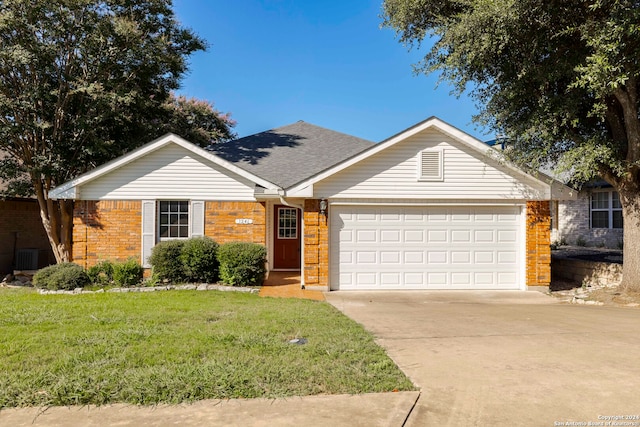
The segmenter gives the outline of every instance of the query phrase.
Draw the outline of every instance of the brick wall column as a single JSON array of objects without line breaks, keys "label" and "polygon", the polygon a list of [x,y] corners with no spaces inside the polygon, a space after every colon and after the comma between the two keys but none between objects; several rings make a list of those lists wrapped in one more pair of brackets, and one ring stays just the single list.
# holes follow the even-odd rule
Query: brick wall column
[{"label": "brick wall column", "polygon": [[551,275],[550,224],[550,206],[549,201],[528,201],[526,208],[526,281],[527,286],[549,286]]},{"label": "brick wall column", "polygon": [[304,279],[305,287],[323,287],[329,290],[329,242],[328,221],[325,215],[320,214],[320,200],[305,200],[304,213],[303,217],[304,223]]}]

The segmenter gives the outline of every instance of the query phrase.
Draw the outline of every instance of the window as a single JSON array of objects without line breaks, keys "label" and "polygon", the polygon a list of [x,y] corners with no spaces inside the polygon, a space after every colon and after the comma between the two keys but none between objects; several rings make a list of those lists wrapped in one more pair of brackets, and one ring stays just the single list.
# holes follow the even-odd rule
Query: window
[{"label": "window", "polygon": [[189,201],[159,201],[159,234],[160,240],[170,239],[185,238],[189,237]]},{"label": "window", "polygon": [[425,150],[419,153],[418,160],[419,169],[418,174],[419,180],[424,181],[443,181],[443,151],[430,149],[431,150]]},{"label": "window", "polygon": [[293,208],[278,208],[278,239],[297,239],[297,209]]},{"label": "window", "polygon": [[622,209],[618,193],[614,191],[594,191],[591,196],[591,228],[602,228],[611,229],[609,228],[619,229],[623,228]]}]

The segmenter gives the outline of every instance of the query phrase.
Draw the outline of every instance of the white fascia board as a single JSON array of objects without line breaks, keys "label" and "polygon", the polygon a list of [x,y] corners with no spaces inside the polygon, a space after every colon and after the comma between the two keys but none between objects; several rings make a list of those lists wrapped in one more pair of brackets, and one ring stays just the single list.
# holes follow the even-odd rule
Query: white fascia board
[{"label": "white fascia board", "polygon": [[308,185],[310,186],[299,188],[301,187],[296,187],[295,191],[290,190],[286,191],[285,196],[286,197],[292,197],[313,198],[314,196],[314,186],[312,185]]},{"label": "white fascia board", "polygon": [[279,187],[238,167],[227,161],[197,146],[174,134],[169,133],[136,149],[90,171],[55,188],[49,192],[49,197],[53,199],[61,199],[70,194],[77,195],[75,191],[71,193],[69,191],[73,188],[83,185],[138,159],[171,143],[174,143],[230,171],[266,188],[273,189],[279,189]]}]

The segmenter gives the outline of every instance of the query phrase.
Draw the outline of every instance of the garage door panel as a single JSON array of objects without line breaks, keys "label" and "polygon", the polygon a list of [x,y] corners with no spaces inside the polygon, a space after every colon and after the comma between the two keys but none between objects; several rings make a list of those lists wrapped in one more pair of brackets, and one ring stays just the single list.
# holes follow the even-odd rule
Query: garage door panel
[{"label": "garage door panel", "polygon": [[355,243],[355,234],[354,230],[344,230],[344,229],[339,232],[339,242],[342,243]]},{"label": "garage door panel", "polygon": [[420,264],[420,265],[424,264],[424,255],[425,255],[424,251],[412,251],[406,250],[403,252],[404,256],[404,263],[407,264]]},{"label": "garage door panel", "polygon": [[497,234],[498,238],[498,243],[513,243],[517,241],[517,234],[516,230],[498,230]]},{"label": "garage door panel", "polygon": [[402,255],[400,250],[396,251],[384,251],[380,252],[380,263],[384,265],[389,265],[389,264],[397,266],[401,264],[401,259]]},{"label": "garage door panel", "polygon": [[427,259],[429,264],[448,264],[448,252],[446,251],[428,251]]},{"label": "garage door panel", "polygon": [[379,230],[373,229],[364,229],[362,230],[356,230],[355,237],[355,243],[377,243],[378,239],[377,235]]},{"label": "garage door panel", "polygon": [[331,285],[335,289],[519,289],[521,257],[520,256],[521,222],[520,207],[394,207],[334,206],[331,210]]},{"label": "garage door panel", "polygon": [[431,229],[427,231],[427,242],[425,243],[433,244],[444,243],[448,242],[448,230],[431,230]]},{"label": "garage door panel", "polygon": [[452,251],[451,254],[451,262],[454,264],[467,264],[471,263],[471,259],[472,259],[470,251]]}]

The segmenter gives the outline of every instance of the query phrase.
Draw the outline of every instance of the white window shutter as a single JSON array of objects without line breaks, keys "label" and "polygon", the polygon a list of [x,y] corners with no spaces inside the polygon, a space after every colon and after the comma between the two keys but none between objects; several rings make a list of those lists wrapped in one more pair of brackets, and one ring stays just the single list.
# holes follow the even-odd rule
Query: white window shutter
[{"label": "white window shutter", "polygon": [[443,179],[443,150],[424,150],[419,155],[419,180],[430,180],[434,181]]},{"label": "white window shutter", "polygon": [[191,208],[190,237],[197,237],[205,235],[205,201],[191,201]]},{"label": "white window shutter", "polygon": [[142,200],[142,207],[142,264],[144,268],[151,268],[148,259],[155,244],[155,228],[156,202],[153,200]]}]

